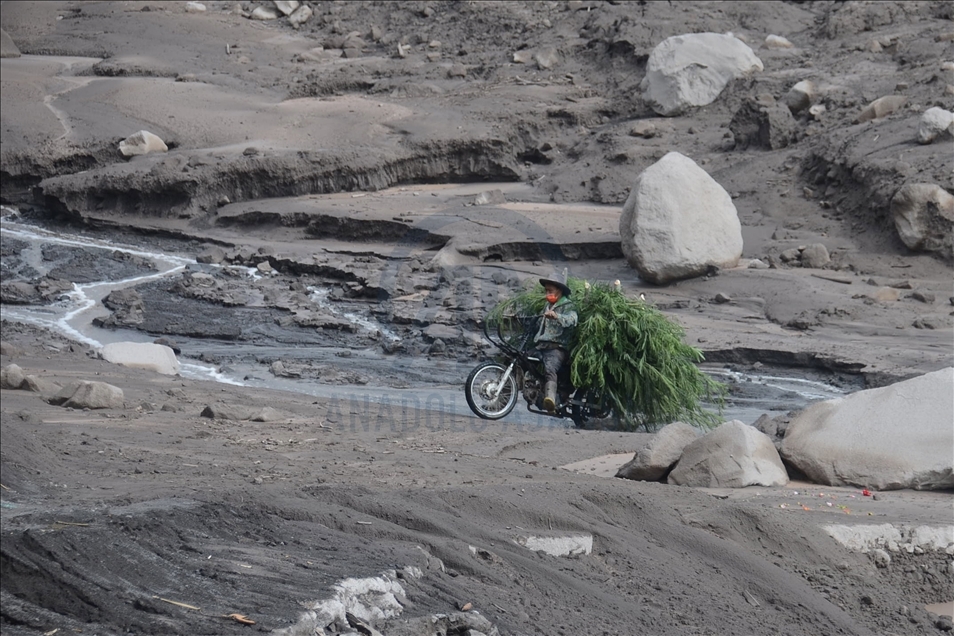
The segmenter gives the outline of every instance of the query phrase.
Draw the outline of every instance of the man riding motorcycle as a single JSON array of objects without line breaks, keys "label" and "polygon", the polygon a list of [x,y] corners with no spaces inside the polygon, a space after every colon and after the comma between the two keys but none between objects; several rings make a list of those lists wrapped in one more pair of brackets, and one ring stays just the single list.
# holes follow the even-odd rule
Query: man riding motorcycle
[{"label": "man riding motorcycle", "polygon": [[546,374],[544,408],[552,415],[557,409],[557,399],[558,375],[569,356],[568,350],[574,334],[578,319],[574,304],[570,299],[571,291],[566,282],[565,273],[563,276],[555,275],[550,278],[541,278],[540,283],[545,287],[547,303],[543,311],[539,328],[533,340],[536,349],[540,351]]}]

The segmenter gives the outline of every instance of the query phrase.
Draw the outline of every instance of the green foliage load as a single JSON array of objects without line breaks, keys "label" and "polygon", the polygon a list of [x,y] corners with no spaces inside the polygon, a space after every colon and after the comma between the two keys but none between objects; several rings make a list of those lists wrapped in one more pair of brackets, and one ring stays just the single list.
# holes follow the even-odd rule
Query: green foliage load
[{"label": "green foliage load", "polygon": [[[628,298],[616,285],[604,283],[591,284],[571,277],[568,282],[579,319],[570,354],[572,383],[577,387],[594,391],[608,400],[624,429],[654,431],[658,426],[677,420],[703,427],[712,427],[721,421],[719,415],[703,408],[704,401],[715,404],[721,412],[726,387],[701,372],[696,365],[704,360],[701,350],[684,343],[684,330],[652,306],[639,299]],[[496,306],[488,318],[499,320],[508,315],[538,315],[546,304],[544,288],[535,282],[531,286]]]}]

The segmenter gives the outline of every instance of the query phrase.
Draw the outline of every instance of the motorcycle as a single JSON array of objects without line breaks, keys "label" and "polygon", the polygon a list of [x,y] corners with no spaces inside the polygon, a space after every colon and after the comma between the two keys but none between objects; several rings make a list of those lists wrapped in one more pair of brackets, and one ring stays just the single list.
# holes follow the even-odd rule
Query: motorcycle
[{"label": "motorcycle", "polygon": [[558,378],[558,394],[560,403],[554,412],[548,412],[544,406],[546,376],[540,352],[532,347],[532,341],[539,325],[540,316],[505,316],[484,322],[484,336],[501,351],[495,360],[482,362],[471,371],[467,378],[464,389],[468,406],[481,419],[496,420],[503,418],[513,410],[522,394],[530,412],[562,419],[570,418],[578,428],[591,419],[602,419],[612,415],[612,407],[595,391],[574,387],[570,380],[569,363],[564,364]]}]

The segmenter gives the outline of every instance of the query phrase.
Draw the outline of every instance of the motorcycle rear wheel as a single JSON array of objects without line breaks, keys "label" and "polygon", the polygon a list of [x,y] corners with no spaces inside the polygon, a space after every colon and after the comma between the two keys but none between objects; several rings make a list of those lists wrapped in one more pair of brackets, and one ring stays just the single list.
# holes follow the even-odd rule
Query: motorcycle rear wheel
[{"label": "motorcycle rear wheel", "polygon": [[518,397],[518,389],[515,377],[511,374],[495,397],[491,394],[497,387],[506,372],[506,367],[494,362],[484,362],[473,369],[466,380],[465,387],[465,394],[468,405],[477,416],[483,419],[495,420],[503,418],[512,411],[516,404]]}]

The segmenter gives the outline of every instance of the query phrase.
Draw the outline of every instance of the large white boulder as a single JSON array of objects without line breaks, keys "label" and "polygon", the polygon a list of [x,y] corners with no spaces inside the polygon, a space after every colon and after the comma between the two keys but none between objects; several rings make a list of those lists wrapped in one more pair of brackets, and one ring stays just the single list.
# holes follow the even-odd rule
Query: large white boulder
[{"label": "large white boulder", "polygon": [[10,364],[0,369],[0,388],[5,389],[20,389],[25,379],[25,374],[21,368],[15,364]]},{"label": "large white boulder", "polygon": [[917,251],[936,252],[950,259],[954,249],[954,196],[938,185],[926,183],[910,183],[903,186],[892,198],[890,210],[898,235],[908,248]]},{"label": "large white boulder", "polygon": [[101,352],[103,359],[112,363],[134,368],[144,369],[167,375],[175,375],[179,373],[180,365],[171,347],[157,344],[128,342],[119,342],[105,345]]},{"label": "large white boulder", "polygon": [[690,107],[703,106],[713,102],[731,80],[764,70],[762,63],[749,46],[734,36],[711,33],[697,33],[669,37],[654,48],[648,59],[646,75],[639,86],[644,98],[657,113],[666,116],[678,115]]},{"label": "large white boulder", "polygon": [[723,268],[736,266],[741,258],[743,243],[738,213],[728,193],[690,158],[676,152],[670,152],[639,175],[622,211],[619,229],[623,254],[644,280],[657,284],[704,274],[712,266]]},{"label": "large white boulder", "polygon": [[148,131],[142,130],[120,141],[119,149],[123,156],[128,157],[147,154],[153,152],[164,152],[168,151],[168,147],[160,137]]},{"label": "large white boulder", "polygon": [[954,368],[948,368],[882,388],[860,391],[843,398],[816,403],[800,413],[790,422],[781,445],[781,456],[815,482],[830,485],[849,485],[879,490],[902,489],[954,489]]},{"label": "large white boulder", "polygon": [[681,457],[667,479],[670,484],[699,487],[739,488],[754,485],[769,486],[781,486],[788,483],[788,476],[772,440],[762,432],[738,420],[734,420],[725,423],[686,446]]},{"label": "large white boulder", "polygon": [[637,480],[655,481],[661,479],[680,458],[686,446],[697,439],[699,435],[698,431],[690,425],[682,422],[674,422],[664,427],[655,434],[647,446],[638,451],[632,460],[618,470],[615,477]]},{"label": "large white boulder", "polygon": [[948,111],[939,107],[932,107],[924,112],[919,122],[918,137],[918,142],[922,144],[929,144],[940,138],[949,138],[954,135],[954,112]]}]

